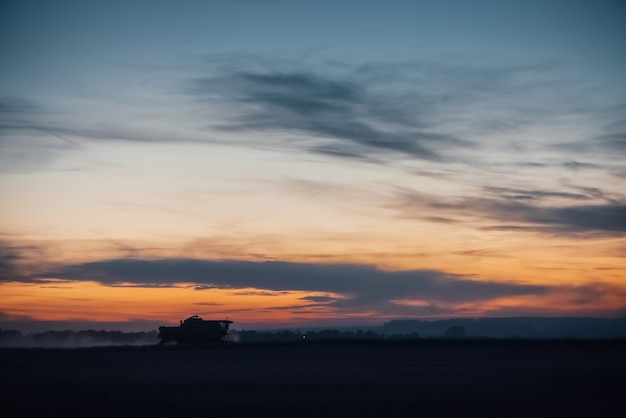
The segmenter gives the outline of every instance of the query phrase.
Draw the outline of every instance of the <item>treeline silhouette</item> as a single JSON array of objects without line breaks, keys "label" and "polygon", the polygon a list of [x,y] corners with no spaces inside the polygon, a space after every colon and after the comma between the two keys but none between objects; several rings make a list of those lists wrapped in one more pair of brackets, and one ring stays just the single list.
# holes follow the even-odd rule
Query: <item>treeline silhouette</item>
[{"label": "treeline silhouette", "polygon": [[271,331],[237,330],[232,330],[229,334],[228,340],[242,342],[291,342],[303,340],[311,341],[318,340],[377,340],[416,339],[420,337],[419,333],[413,332],[406,334],[399,334],[387,335],[369,330],[365,330],[359,329],[355,331],[343,331],[336,329],[327,329],[315,331],[311,330],[304,332],[291,330]]},{"label": "treeline silhouette", "polygon": [[[491,338],[500,339],[559,339],[568,338],[591,339],[626,339],[626,318],[605,319],[601,318],[551,318],[529,317],[509,317],[507,318],[463,318],[427,321],[411,319],[389,321],[380,326],[355,328],[292,330],[241,330],[231,329],[226,340],[233,342],[292,342],[304,340],[413,340],[420,338],[469,339]],[[153,345],[159,342],[157,330],[146,332],[98,331],[93,330],[77,331],[48,331],[24,335],[21,331],[0,330],[0,347],[54,347],[65,348],[124,345]]]},{"label": "treeline silhouette", "polygon": [[102,346],[129,345],[147,345],[154,344],[158,341],[157,337],[158,331],[142,332],[130,332],[97,330],[67,331],[48,331],[36,333],[25,334],[16,330],[0,330],[0,347],[35,347],[58,348],[68,348]]},{"label": "treeline silhouette", "polygon": [[365,327],[359,330],[345,329],[310,330],[303,332],[290,330],[284,331],[233,331],[232,339],[240,341],[294,341],[298,339],[407,339],[430,338],[466,339],[470,338],[523,339],[622,339],[626,338],[626,318],[573,318],[569,317],[557,318],[535,317],[507,317],[505,318],[461,318],[434,320],[426,320],[410,319],[389,321],[380,326]]},{"label": "treeline silhouette", "polygon": [[416,332],[425,337],[438,337],[443,336],[456,337],[501,338],[551,339],[568,338],[603,339],[626,338],[626,318],[615,318],[537,317],[506,317],[502,318],[459,318],[428,321],[415,319],[393,320],[385,323],[380,331],[386,335],[411,333]]}]

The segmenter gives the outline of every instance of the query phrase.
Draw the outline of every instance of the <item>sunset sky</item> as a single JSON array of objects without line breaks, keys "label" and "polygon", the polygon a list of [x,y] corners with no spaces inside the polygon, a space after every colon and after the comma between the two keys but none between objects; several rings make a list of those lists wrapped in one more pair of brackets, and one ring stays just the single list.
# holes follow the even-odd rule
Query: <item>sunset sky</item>
[{"label": "sunset sky", "polygon": [[0,329],[73,328],[149,329],[197,314],[209,319],[231,319],[235,328],[377,324],[393,319],[504,316],[626,316],[626,2],[618,0],[472,0],[364,0],[78,1],[2,1],[0,10]]}]

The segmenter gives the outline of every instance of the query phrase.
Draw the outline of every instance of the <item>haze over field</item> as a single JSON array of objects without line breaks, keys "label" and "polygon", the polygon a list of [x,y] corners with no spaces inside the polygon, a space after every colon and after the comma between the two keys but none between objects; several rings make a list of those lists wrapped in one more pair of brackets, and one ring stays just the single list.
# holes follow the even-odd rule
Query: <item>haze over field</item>
[{"label": "haze over field", "polygon": [[148,1],[63,1],[4,1],[0,11],[0,328],[76,328],[149,329],[193,315],[234,320],[237,327],[333,326],[378,323],[400,318],[539,316],[626,317],[626,3],[614,0],[442,1]]}]

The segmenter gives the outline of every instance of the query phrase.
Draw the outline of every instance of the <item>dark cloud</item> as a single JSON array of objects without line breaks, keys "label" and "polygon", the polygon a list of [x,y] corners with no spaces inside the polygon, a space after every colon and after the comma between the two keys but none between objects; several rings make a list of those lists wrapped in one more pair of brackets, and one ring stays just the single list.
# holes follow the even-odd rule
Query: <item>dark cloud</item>
[{"label": "dark cloud", "polygon": [[443,198],[430,196],[408,190],[398,191],[399,203],[394,206],[405,216],[422,218],[425,209],[462,216],[500,222],[500,224],[488,227],[488,229],[511,230],[526,230],[544,233],[587,236],[588,234],[605,235],[623,235],[626,231],[626,204],[612,197],[608,203],[580,205],[550,206],[539,201],[533,205],[533,201],[554,197],[578,200],[585,200],[584,195],[566,193],[531,190],[527,191],[503,188],[491,188],[486,190],[492,194],[496,192],[502,193],[500,197],[475,197]]},{"label": "dark cloud", "polygon": [[382,160],[373,156],[364,155],[358,147],[352,147],[346,144],[328,144],[330,145],[316,146],[311,146],[306,149],[314,153],[328,155],[334,157],[351,159],[371,163],[381,163]]},{"label": "dark cloud", "polygon": [[626,230],[626,204],[620,205],[595,205],[575,206],[555,208],[529,208],[527,218],[529,222],[547,225],[551,225],[558,230],[562,231],[579,232],[603,231],[609,233],[613,233],[622,235]]},{"label": "dark cloud", "polygon": [[300,298],[300,300],[304,300],[311,301],[319,303],[332,302],[336,300],[336,298],[325,296],[307,296]]},{"label": "dark cloud", "polygon": [[237,116],[216,126],[220,129],[227,130],[291,132],[315,138],[313,144],[304,146],[310,151],[342,157],[370,160],[378,153],[396,153],[431,160],[442,160],[449,149],[472,146],[470,142],[441,131],[431,129],[422,110],[430,101],[415,94],[409,97],[395,94],[388,90],[372,88],[366,81],[339,77],[323,76],[307,72],[295,71],[245,71],[240,69],[195,80],[188,91],[202,101],[218,101],[222,104],[230,104]]},{"label": "dark cloud", "polygon": [[474,214],[479,211],[487,217],[502,222],[517,222],[520,229],[524,229],[561,234],[573,235],[586,233],[608,235],[623,235],[626,231],[626,205],[586,205],[562,207],[541,207],[523,204],[504,203],[477,199],[473,201],[466,201],[466,208],[475,210]]},{"label": "dark cloud", "polygon": [[[277,296],[281,296],[290,294],[290,291],[278,291],[256,290],[246,290],[244,291],[238,291],[233,293],[234,295],[249,296],[263,296],[265,297],[270,296],[274,297]],[[220,286],[213,285],[211,288],[215,288]]]},{"label": "dark cloud", "polygon": [[577,171],[585,169],[595,169],[600,167],[596,164],[586,162],[582,162],[573,160],[571,161],[567,161],[562,163],[563,166],[568,169],[573,171]]},{"label": "dark cloud", "polygon": [[[264,306],[263,311],[287,310],[294,314],[357,315],[361,318],[365,315],[394,317],[424,315],[475,315],[472,307],[477,303],[518,296],[535,296],[551,300],[555,298],[570,305],[583,307],[595,304],[607,297],[626,297],[624,289],[606,282],[581,286],[555,285],[538,285],[510,282],[478,281],[462,276],[434,270],[386,271],[364,265],[295,263],[271,261],[257,262],[227,260],[217,261],[190,259],[168,259],[152,260],[130,259],[114,259],[103,261],[71,265],[24,280],[45,282],[51,278],[67,281],[97,281],[107,286],[127,284],[137,287],[165,287],[191,283],[192,287],[200,291],[211,289],[233,289],[236,294],[273,297],[298,291],[319,293],[300,297],[302,304]],[[230,314],[250,314],[248,309],[231,309],[225,306]],[[219,303],[208,300],[196,306],[224,306]],[[524,312],[533,312],[531,308]]]},{"label": "dark cloud", "polygon": [[506,199],[519,200],[539,200],[547,198],[562,198],[576,200],[588,200],[592,198],[586,194],[537,190],[531,190],[488,186],[483,189],[491,195],[495,195]]},{"label": "dark cloud", "polygon": [[624,199],[624,196],[617,196],[606,192],[600,188],[594,187],[580,186],[566,182],[563,182],[565,186],[583,193],[591,198],[602,201],[607,202],[613,205],[621,205]]},{"label": "dark cloud", "polygon": [[324,296],[312,296],[306,300],[320,304],[330,303],[336,308],[389,304],[392,300],[413,298],[432,301],[461,302],[485,300],[506,296],[544,293],[549,289],[544,286],[477,281],[435,270],[383,271],[371,266],[343,264],[314,264],[279,262],[215,261],[187,259],[144,260],[130,259],[112,260],[71,265],[43,276],[69,280],[84,280],[97,281],[108,286],[123,283],[152,286],[157,285],[172,285],[178,283],[193,283],[211,288],[238,289],[254,288],[263,290],[263,294],[288,291],[301,291],[334,293],[343,296],[337,300]]},{"label": "dark cloud", "polygon": [[[269,62],[261,57],[214,56],[200,69],[208,75],[190,80],[183,91],[211,108],[211,129],[242,132],[271,132],[280,135],[281,139],[266,139],[262,145],[256,139],[255,146],[291,147],[337,157],[380,163],[388,162],[393,156],[442,162],[475,162],[479,157],[473,153],[477,147],[490,148],[496,145],[483,142],[482,138],[493,137],[509,138],[523,135],[529,127],[553,123],[560,118],[580,112],[581,103],[537,99],[549,90],[557,97],[564,86],[558,66],[553,63],[514,66],[460,62],[426,62],[368,63],[359,65],[331,62],[304,67],[301,63],[285,61]],[[537,152],[536,145],[530,146],[521,140],[510,141],[505,140],[508,150]],[[598,167],[594,163],[569,163],[566,168],[575,169]],[[619,132],[611,131],[603,142],[619,144]],[[574,149],[570,147],[565,155],[571,155]]]},{"label": "dark cloud", "polygon": [[15,249],[7,246],[0,241],[0,281],[9,281],[14,280],[19,276],[15,263],[21,258],[19,254]]},{"label": "dark cloud", "polygon": [[45,263],[41,262],[43,255],[41,250],[38,246],[14,243],[10,241],[0,240],[0,282],[5,281],[20,281],[24,282],[33,280],[28,272],[33,264],[39,261],[39,267],[43,266]]}]

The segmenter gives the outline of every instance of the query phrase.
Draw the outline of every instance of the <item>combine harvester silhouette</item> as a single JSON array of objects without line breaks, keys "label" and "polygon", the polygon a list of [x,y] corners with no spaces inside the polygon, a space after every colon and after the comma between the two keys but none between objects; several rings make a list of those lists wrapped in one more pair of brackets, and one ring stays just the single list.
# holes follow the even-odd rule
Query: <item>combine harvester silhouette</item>
[{"label": "combine harvester silhouette", "polygon": [[231,320],[204,320],[196,314],[182,321],[181,319],[179,327],[165,326],[159,327],[159,332],[158,336],[161,345],[171,342],[186,343],[202,343],[219,341],[228,335],[229,325],[233,323]]}]

